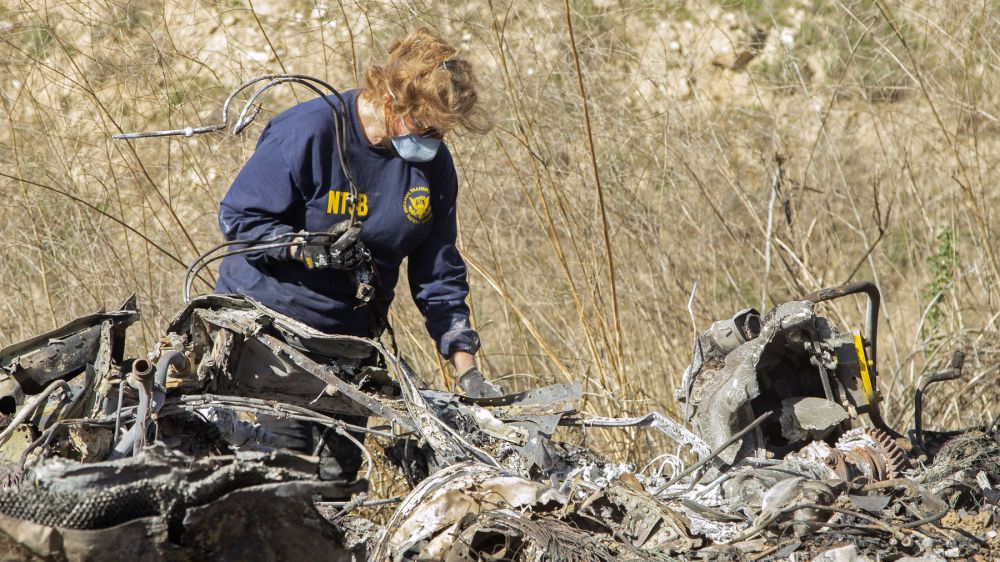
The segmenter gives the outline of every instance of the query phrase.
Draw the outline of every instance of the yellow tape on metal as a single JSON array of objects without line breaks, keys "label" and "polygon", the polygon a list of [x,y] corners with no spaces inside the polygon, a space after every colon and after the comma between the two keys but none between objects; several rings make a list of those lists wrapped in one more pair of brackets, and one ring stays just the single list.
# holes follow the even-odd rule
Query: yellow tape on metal
[{"label": "yellow tape on metal", "polygon": [[858,358],[859,370],[864,392],[870,406],[876,407],[877,398],[871,376],[870,371],[871,366],[866,353],[863,340],[860,334],[854,333],[854,344]]}]

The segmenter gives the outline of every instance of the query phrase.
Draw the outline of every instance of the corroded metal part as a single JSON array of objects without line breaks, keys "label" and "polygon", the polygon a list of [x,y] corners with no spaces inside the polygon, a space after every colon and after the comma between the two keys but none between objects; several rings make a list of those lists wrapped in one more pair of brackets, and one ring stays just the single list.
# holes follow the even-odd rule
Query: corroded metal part
[{"label": "corroded metal part", "polygon": [[875,428],[857,428],[847,431],[837,442],[836,449],[842,452],[848,462],[855,466],[860,473],[871,481],[878,481],[896,477],[909,467],[909,462],[905,452],[895,443],[894,438],[883,431]]},{"label": "corroded metal part", "polygon": [[831,473],[828,477],[846,481],[852,481],[861,478],[868,482],[876,482],[898,477],[910,466],[906,454],[889,434],[875,428],[857,428],[845,432],[833,447],[821,441],[815,441],[796,452],[787,456],[785,460],[790,463],[804,463],[827,467]]}]

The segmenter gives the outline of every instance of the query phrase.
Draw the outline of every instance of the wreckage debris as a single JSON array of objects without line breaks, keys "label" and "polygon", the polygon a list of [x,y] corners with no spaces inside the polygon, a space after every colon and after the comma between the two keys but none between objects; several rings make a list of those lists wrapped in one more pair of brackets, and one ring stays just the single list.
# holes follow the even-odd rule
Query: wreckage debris
[{"label": "wreckage debris", "polygon": [[[5,488],[0,494],[0,542],[12,558],[81,560],[125,556],[148,560],[321,558],[339,560],[543,560],[784,559],[855,560],[931,556],[996,556],[1000,549],[996,530],[1000,498],[1000,424],[945,434],[916,429],[905,439],[881,419],[875,342],[879,292],[869,283],[826,290],[760,314],[750,308],[714,325],[698,338],[679,396],[690,427],[654,412],[634,418],[580,417],[581,385],[555,385],[497,398],[473,399],[427,388],[404,362],[376,341],[320,333],[247,299],[218,295],[194,298],[171,322],[164,337],[148,357],[126,358],[124,332],[139,316],[132,299],[117,311],[86,316],[54,331],[0,350],[0,452]],[[649,428],[677,444],[671,451],[649,451],[652,462],[642,470],[554,438],[559,426]],[[279,448],[274,419],[325,429],[362,454],[357,478],[335,458]],[[816,311],[819,302],[855,294],[869,296],[868,322],[861,333],[842,331]],[[372,498],[368,483],[374,469],[389,462],[406,477],[411,489],[402,497]],[[922,386],[960,376],[960,360]]]},{"label": "wreckage debris", "polygon": [[[321,517],[309,501],[314,494],[346,494],[357,487],[346,482],[322,480],[316,459],[287,453],[241,453],[195,459],[157,445],[145,449],[138,456],[86,465],[54,456],[36,465],[29,483],[0,495],[0,536],[5,537],[7,559],[72,559],[196,560],[223,556],[230,559],[260,559],[263,552],[278,560],[295,554],[350,561],[351,556],[343,546],[340,532]],[[150,551],[150,543],[161,547]]]}]

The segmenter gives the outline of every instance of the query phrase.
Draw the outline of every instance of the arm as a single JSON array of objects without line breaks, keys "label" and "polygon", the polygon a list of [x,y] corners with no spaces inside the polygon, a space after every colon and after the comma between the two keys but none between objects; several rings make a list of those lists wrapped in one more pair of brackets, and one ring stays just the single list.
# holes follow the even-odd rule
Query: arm
[{"label": "arm", "polygon": [[476,366],[474,354],[464,351],[456,351],[451,355],[451,360],[457,373],[461,374]]},{"label": "arm", "polygon": [[485,379],[476,366],[474,355],[479,348],[479,336],[469,325],[469,310],[465,302],[468,292],[465,264],[456,247],[457,227],[455,206],[457,183],[454,167],[449,154],[445,151],[446,166],[442,166],[439,180],[434,182],[432,209],[434,216],[431,236],[410,255],[408,271],[411,291],[415,302],[423,314],[428,331],[438,344],[439,352],[451,360],[456,370],[458,385],[467,396],[478,398],[502,396],[502,391]]},{"label": "arm", "polygon": [[[432,203],[433,221],[431,235],[409,255],[408,279],[414,301],[424,317],[427,330],[437,344],[440,353],[456,362],[459,372],[473,364],[469,359],[479,348],[479,336],[469,325],[469,310],[465,301],[468,294],[468,285],[466,279],[466,267],[456,247],[457,227],[455,206],[457,179],[450,155],[445,152],[432,179]],[[466,354],[455,357],[456,352]]]},{"label": "arm", "polygon": [[[292,171],[285,159],[280,134],[274,134],[269,124],[262,134],[254,152],[239,173],[220,204],[219,225],[225,240],[260,240],[299,230],[293,226],[295,207],[301,204],[301,195],[294,179]],[[252,264],[279,263],[288,259],[288,251],[285,247],[248,253],[245,258]]]}]

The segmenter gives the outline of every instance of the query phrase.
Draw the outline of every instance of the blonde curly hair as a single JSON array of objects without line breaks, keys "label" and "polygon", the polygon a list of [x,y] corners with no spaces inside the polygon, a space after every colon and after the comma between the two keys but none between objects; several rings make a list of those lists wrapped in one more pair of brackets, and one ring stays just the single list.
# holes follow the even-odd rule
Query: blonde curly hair
[{"label": "blonde curly hair", "polygon": [[424,27],[412,31],[405,37],[393,43],[384,62],[372,65],[367,69],[362,93],[368,100],[376,103],[388,96],[391,101],[391,114],[384,115],[387,130],[392,119],[409,118],[424,129],[421,133],[444,134],[457,129],[480,133],[488,132],[492,124],[480,104],[476,79],[469,61],[459,56],[459,51],[431,29]]}]

